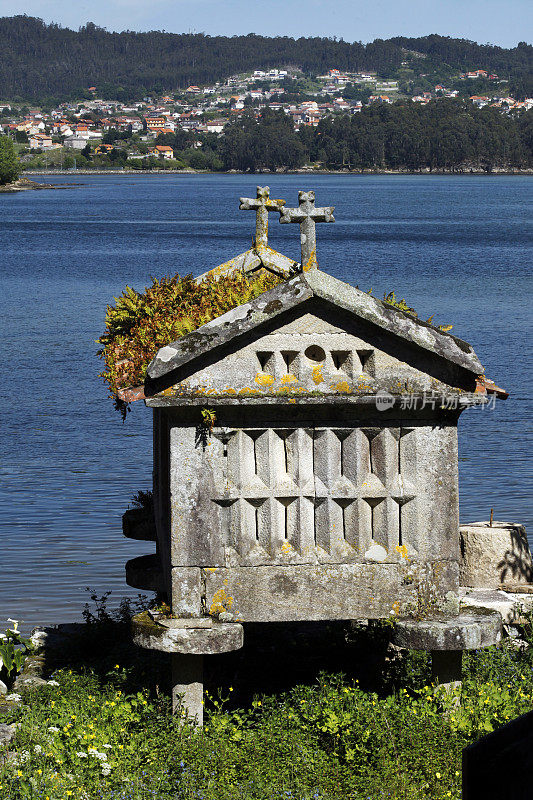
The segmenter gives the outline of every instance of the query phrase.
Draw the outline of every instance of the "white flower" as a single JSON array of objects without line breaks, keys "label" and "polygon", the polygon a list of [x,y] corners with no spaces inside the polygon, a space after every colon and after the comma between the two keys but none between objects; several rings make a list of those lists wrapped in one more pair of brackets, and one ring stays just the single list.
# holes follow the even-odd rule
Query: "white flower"
[{"label": "white flower", "polygon": [[52,686],[59,686],[59,683],[55,680],[49,680],[48,682],[47,680],[47,685]]},{"label": "white flower", "polygon": [[0,640],[5,640],[7,639],[7,635],[3,633],[0,633]]},{"label": "white flower", "polygon": [[34,749],[34,753],[39,754],[43,753],[42,752],[42,747],[39,745],[35,745]]},{"label": "white flower", "polygon": [[22,696],[16,693],[12,693],[6,696],[6,700],[9,700],[15,702],[19,702],[22,700]]},{"label": "white flower", "polygon": [[83,752],[79,751],[81,752],[76,752],[76,755],[80,758],[88,758],[87,753]]},{"label": "white flower", "polygon": [[51,732],[56,733],[54,732],[59,732],[59,728],[54,726],[50,726],[49,728],[48,726],[48,731]]},{"label": "white flower", "polygon": [[18,629],[19,620],[11,619],[13,618],[8,618],[7,621],[13,623],[14,627],[13,632],[17,633]]},{"label": "white flower", "polygon": [[103,744],[103,748],[112,749],[112,745],[107,743],[105,744]]},{"label": "white flower", "polygon": [[102,761],[106,761],[107,759],[107,754],[103,752],[99,752],[96,748],[89,748],[88,751],[89,755],[90,755]]},{"label": "white flower", "polygon": [[111,768],[109,764],[104,764],[102,765],[101,774],[104,776],[108,776],[111,772]]}]

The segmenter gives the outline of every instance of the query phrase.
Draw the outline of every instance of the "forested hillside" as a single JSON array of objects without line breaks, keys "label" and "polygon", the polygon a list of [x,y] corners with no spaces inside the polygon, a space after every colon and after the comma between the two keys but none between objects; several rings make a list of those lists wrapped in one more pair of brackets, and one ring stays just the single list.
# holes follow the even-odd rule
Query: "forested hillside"
[{"label": "forested hillside", "polygon": [[311,38],[267,37],[255,35],[229,37],[157,32],[137,33],[133,32],[111,33],[90,23],[77,32],[27,16],[0,17],[0,98],[38,100],[49,98],[69,99],[93,84],[102,95],[132,98],[148,93],[173,92],[192,83],[203,84],[224,78],[235,73],[263,67],[298,66],[306,73],[317,74],[331,67],[350,71],[373,70],[383,77],[393,75],[412,50],[423,56],[411,59],[421,72],[426,67],[441,66],[444,75],[450,70],[485,69],[523,83],[531,73],[533,47],[522,43],[512,50],[434,35],[417,39],[400,38],[375,41],[366,45],[325,38]]}]

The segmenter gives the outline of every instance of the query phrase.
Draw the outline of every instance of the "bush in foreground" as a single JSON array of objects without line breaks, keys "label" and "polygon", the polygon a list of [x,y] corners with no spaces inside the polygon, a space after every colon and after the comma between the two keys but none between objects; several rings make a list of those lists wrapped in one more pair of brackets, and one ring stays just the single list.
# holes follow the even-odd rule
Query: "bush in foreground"
[{"label": "bush in foreground", "polygon": [[41,798],[51,800],[193,800],[378,800],[395,797],[399,800],[459,800],[461,748],[532,707],[533,691],[530,650],[521,652],[505,646],[468,655],[460,699],[430,685],[412,687],[418,659],[406,657],[396,692],[388,693],[368,692],[339,675],[321,676],[315,686],[298,686],[280,697],[256,697],[246,710],[231,708],[232,689],[225,700],[209,698],[205,728],[197,729],[170,713],[168,698],[142,688],[143,679],[137,662],[106,664],[103,669],[64,669],[56,671],[50,684],[28,692],[23,703],[4,720],[19,723],[11,753],[0,769],[0,795],[11,800]]}]

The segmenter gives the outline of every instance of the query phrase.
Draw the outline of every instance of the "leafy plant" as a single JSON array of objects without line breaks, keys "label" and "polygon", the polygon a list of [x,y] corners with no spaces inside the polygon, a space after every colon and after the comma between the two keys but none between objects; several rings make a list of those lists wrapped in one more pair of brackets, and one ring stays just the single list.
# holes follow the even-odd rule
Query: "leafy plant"
[{"label": "leafy plant", "polygon": [[106,330],[97,341],[102,347],[97,353],[105,361],[105,369],[100,375],[109,386],[111,397],[116,398],[119,389],[143,384],[147,368],[158,349],[187,334],[238,305],[248,302],[280,282],[279,278],[265,273],[250,277],[239,271],[230,275],[224,275],[217,279],[210,277],[197,284],[191,275],[183,277],[178,276],[156,279],[141,293],[129,287],[107,309],[105,320]]},{"label": "leafy plant", "polygon": [[142,510],[146,512],[146,514],[153,515],[154,511],[154,505],[153,490],[139,490],[133,497],[131,502],[134,509]]},{"label": "leafy plant", "polygon": [[[384,293],[383,301],[387,304],[392,306],[416,318],[418,317],[418,315],[414,308],[410,307],[404,298],[397,298],[394,291],[388,293]],[[453,325],[449,324],[442,324],[435,327],[444,332],[447,332],[453,328]],[[427,323],[433,324],[433,315],[426,320]],[[372,294],[372,290],[370,290],[368,294]]]},{"label": "leafy plant", "polygon": [[203,426],[211,433],[216,422],[216,412],[212,409],[206,408],[202,408],[201,413]]},{"label": "leafy plant", "polygon": [[6,629],[5,633],[0,634],[0,658],[5,672],[8,678],[12,680],[21,670],[27,655],[34,649],[30,639],[24,638],[18,630],[18,626],[15,621],[13,629]]}]

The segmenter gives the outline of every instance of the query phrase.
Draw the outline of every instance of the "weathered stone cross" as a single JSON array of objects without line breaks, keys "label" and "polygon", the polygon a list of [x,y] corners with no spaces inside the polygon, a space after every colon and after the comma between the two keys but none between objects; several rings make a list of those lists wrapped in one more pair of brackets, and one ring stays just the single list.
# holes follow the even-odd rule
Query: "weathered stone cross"
[{"label": "weathered stone cross", "polygon": [[299,223],[301,232],[301,267],[303,271],[318,267],[316,255],[316,237],[315,222],[336,222],[333,215],[334,207],[315,208],[315,191],[306,192],[300,191],[298,195],[299,208],[280,208],[280,223]]},{"label": "weathered stone cross", "polygon": [[285,204],[284,200],[270,198],[270,190],[268,186],[263,187],[257,186],[257,199],[240,197],[240,210],[256,210],[256,232],[255,247],[267,246],[268,236],[268,211],[275,211],[281,212]]}]

